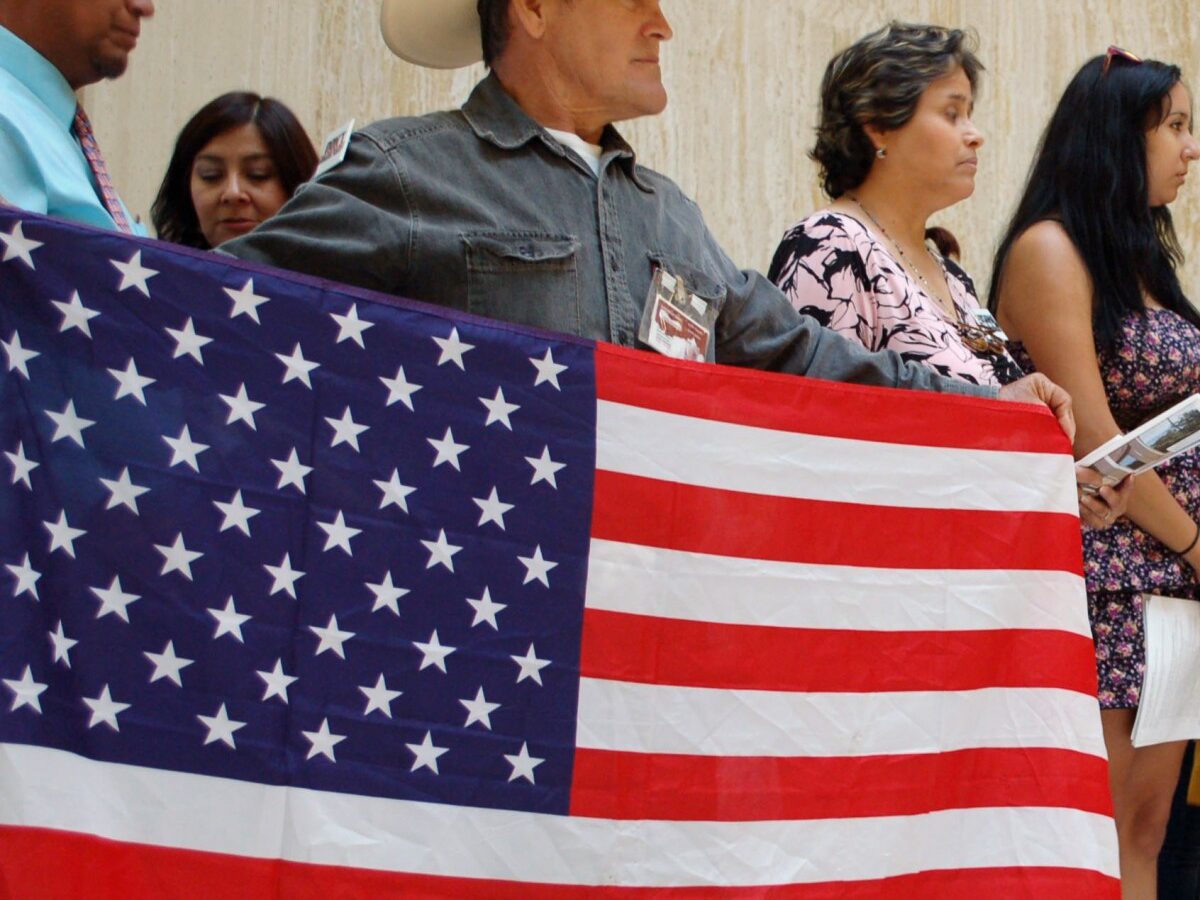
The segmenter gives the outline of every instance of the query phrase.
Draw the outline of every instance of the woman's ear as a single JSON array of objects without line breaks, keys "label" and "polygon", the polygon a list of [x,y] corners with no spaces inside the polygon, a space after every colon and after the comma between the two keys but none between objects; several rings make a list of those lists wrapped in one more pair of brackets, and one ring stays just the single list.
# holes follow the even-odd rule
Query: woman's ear
[{"label": "woman's ear", "polygon": [[862,126],[864,132],[872,143],[877,153],[881,150],[886,150],[887,138],[888,132],[873,124],[866,124]]}]

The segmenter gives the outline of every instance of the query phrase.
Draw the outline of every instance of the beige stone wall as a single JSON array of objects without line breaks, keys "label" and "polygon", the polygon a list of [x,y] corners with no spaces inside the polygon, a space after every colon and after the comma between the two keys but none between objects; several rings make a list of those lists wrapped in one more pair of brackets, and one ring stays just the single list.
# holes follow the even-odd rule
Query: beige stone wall
[{"label": "beige stone wall", "polygon": [[[999,229],[1016,200],[1040,131],[1066,81],[1084,60],[1114,42],[1145,56],[1178,63],[1197,85],[1200,14],[1189,0],[1084,0],[1068,3],[1024,0],[669,0],[663,6],[676,31],[664,54],[664,75],[672,99],[665,115],[623,126],[644,162],[677,180],[701,204],[710,226],[736,261],[764,269],[785,226],[822,203],[813,166],[806,158],[814,122],[816,94],[825,63],[835,51],[890,18],[974,26],[980,35],[980,54],[989,70],[977,103],[977,121],[987,136],[975,196],[938,217],[963,243],[965,265],[983,288]],[[200,105],[225,90],[246,87],[279,97],[293,107],[316,141],[351,116],[362,122],[394,114],[413,114],[461,103],[483,69],[430,73],[394,59],[377,36],[375,0],[157,0],[158,14],[146,24],[129,72],[121,80],[88,88],[84,95],[115,179],[129,205],[145,217],[179,128]],[[1196,259],[1183,274],[1190,296],[1200,297],[1200,201],[1191,185],[1173,207],[1185,250]]]}]

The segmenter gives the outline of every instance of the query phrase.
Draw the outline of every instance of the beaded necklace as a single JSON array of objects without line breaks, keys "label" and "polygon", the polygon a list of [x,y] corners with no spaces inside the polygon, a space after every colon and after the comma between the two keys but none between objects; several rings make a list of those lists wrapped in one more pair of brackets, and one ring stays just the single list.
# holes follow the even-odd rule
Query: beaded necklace
[{"label": "beaded necklace", "polygon": [[[941,301],[934,292],[931,286],[918,267],[914,265],[898,242],[892,238],[885,228],[857,196],[850,194],[846,196],[855,203],[899,254],[903,267],[916,276],[928,296],[936,301],[938,306],[944,310]],[[962,319],[961,312],[951,296],[951,303],[956,323],[961,323]],[[926,251],[930,258],[945,272],[940,260],[931,253],[926,245]],[[947,281],[947,291],[949,286]]]},{"label": "beaded necklace", "polygon": [[[965,320],[962,312],[951,293],[951,304],[954,314],[953,325],[966,346],[974,353],[993,356],[1003,354],[1006,349],[1006,340],[1001,330]],[[945,312],[941,302],[934,293],[929,283],[918,268],[913,264],[901,247],[857,196],[847,192],[846,196],[856,204],[883,236],[897,251],[904,269],[914,274],[924,288],[926,294]],[[943,262],[925,246],[926,252],[942,271],[949,291],[949,281]]]}]

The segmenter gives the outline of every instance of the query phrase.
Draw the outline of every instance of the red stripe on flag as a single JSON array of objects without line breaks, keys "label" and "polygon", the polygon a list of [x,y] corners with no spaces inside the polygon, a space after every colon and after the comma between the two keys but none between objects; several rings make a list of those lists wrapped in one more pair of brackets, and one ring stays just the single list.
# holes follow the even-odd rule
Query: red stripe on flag
[{"label": "red stripe on flag", "polygon": [[1094,647],[1089,637],[1062,631],[1023,629],[967,631],[862,631],[723,624],[585,609],[580,668],[582,676],[615,681],[695,687],[773,691],[857,693],[911,691],[962,691],[997,687],[1066,689],[1094,696],[1096,687]]},{"label": "red stripe on flag", "polygon": [[600,470],[596,472],[592,537],[631,544],[734,557],[804,563],[886,568],[1059,570],[1082,575],[1081,543],[1078,518],[1062,513],[903,508],[772,496],[690,485]]},{"label": "red stripe on flag", "polygon": [[1020,807],[1058,807],[1111,816],[1112,812],[1105,759],[1073,751],[1043,748],[985,748],[929,754],[847,757],[717,757],[579,749],[574,760],[571,815],[624,820],[759,821],[904,816],[961,808]]},{"label": "red stripe on flag", "polygon": [[269,897],[278,900],[454,900],[694,900],[716,897],[763,900],[875,900],[919,897],[923,900],[1020,900],[1024,898],[1086,897],[1090,900],[1119,900],[1119,882],[1096,872],[1063,868],[1002,868],[934,871],[870,881],[746,887],[633,888],[629,887],[552,885],[414,875],[264,860],[115,842],[82,835],[33,829],[0,827],[0,896],[23,900],[59,900],[83,896],[93,900],[128,900],[153,897],[157,900],[191,900],[198,897],[218,897],[228,900]]},{"label": "red stripe on flag", "polygon": [[[597,399],[716,421],[809,434],[868,441],[938,447],[1056,453],[1071,453],[1071,445],[1046,407],[918,391],[875,388],[723,366],[699,366],[607,344],[597,344],[595,355]],[[846,408],[854,408],[854,416],[846,416]]]}]

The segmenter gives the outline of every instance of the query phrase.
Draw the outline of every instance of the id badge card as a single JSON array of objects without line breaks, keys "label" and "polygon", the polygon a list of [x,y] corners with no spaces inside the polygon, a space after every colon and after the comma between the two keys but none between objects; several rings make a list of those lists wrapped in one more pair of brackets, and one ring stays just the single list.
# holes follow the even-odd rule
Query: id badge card
[{"label": "id badge card", "polygon": [[638,333],[640,342],[665,355],[677,359],[697,361],[715,361],[714,330],[717,311],[712,304],[691,291],[683,278],[657,265],[653,274]]},{"label": "id badge card", "polygon": [[974,325],[1001,341],[1008,342],[1008,337],[992,313],[986,308],[977,307],[968,311]]}]

